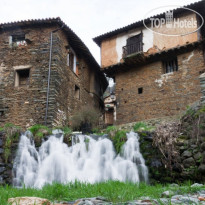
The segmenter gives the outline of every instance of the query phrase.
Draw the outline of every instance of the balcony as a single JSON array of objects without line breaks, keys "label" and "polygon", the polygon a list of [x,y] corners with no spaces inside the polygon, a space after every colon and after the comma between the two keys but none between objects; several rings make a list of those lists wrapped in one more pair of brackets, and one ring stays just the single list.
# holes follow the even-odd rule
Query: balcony
[{"label": "balcony", "polygon": [[124,46],[123,49],[123,56],[124,58],[131,54],[138,53],[143,51],[143,44],[140,40],[140,42],[138,42]]}]

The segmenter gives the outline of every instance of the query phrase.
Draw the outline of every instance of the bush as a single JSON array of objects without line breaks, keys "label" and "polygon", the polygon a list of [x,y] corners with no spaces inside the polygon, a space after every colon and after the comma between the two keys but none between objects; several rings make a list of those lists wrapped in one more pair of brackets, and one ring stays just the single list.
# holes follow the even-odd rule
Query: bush
[{"label": "bush", "polygon": [[100,112],[96,110],[96,109],[92,107],[87,105],[88,106],[83,106],[78,112],[74,114],[71,120],[71,125],[73,130],[82,130],[83,125],[89,125],[91,128],[98,125],[99,123]]},{"label": "bush", "polygon": [[41,136],[39,135],[43,136],[39,133],[43,133],[42,132],[43,129],[46,133],[46,130],[48,134],[51,134],[51,130],[47,127],[43,125],[37,124],[33,126],[28,129],[34,136]]},{"label": "bush", "polygon": [[126,133],[128,132],[124,130],[118,130],[115,134],[115,135],[112,140],[113,140],[113,144],[117,153],[121,153],[122,149],[123,144],[124,145],[127,140]]},{"label": "bush", "polygon": [[33,126],[28,129],[33,135],[34,136],[34,140],[35,144],[37,147],[41,145],[42,139],[42,138],[51,134],[52,133],[50,129],[48,127],[38,124],[37,124]]}]

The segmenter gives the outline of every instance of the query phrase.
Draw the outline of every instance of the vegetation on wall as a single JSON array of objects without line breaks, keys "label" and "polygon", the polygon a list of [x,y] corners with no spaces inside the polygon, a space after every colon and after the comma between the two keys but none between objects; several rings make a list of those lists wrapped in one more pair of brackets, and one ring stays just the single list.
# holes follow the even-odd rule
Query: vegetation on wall
[{"label": "vegetation on wall", "polygon": [[151,126],[144,122],[137,122],[133,127],[134,132],[147,131],[151,131],[155,129],[155,127]]},{"label": "vegetation on wall", "polygon": [[177,160],[179,156],[178,149],[177,151],[176,145],[177,139],[179,135],[179,124],[178,124],[174,122],[172,123],[164,123],[158,126],[155,131],[153,138],[153,145],[159,149],[163,156],[162,161],[165,166],[171,170],[172,170],[172,164],[177,164],[178,162]]},{"label": "vegetation on wall", "polygon": [[7,164],[8,160],[8,159],[11,154],[11,151],[12,145],[14,142],[18,142],[20,134],[21,134],[21,128],[11,123],[6,123],[2,129],[1,130],[5,132],[4,145],[3,144],[4,152],[4,159]]}]

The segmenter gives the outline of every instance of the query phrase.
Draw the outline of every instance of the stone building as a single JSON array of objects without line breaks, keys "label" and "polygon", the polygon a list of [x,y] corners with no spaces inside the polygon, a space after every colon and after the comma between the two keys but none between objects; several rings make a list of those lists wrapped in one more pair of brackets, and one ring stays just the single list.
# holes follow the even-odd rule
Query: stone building
[{"label": "stone building", "polygon": [[[116,124],[121,124],[158,118],[165,118],[178,115],[190,105],[199,100],[201,96],[201,92],[199,79],[199,75],[205,71],[204,58],[204,45],[205,27],[203,23],[205,15],[205,0],[188,5],[184,8],[173,9],[172,11],[163,13],[150,18],[145,19],[115,30],[104,34],[94,38],[94,40],[101,49],[101,68],[107,76],[114,79],[116,86],[116,99],[117,103],[116,114]],[[152,22],[156,19],[165,19],[161,25],[156,25]],[[181,22],[185,23],[190,22],[188,26],[183,27],[179,24],[174,27],[176,22]]]},{"label": "stone building", "polygon": [[107,81],[98,64],[95,60],[86,46],[76,34],[66,25],[62,22],[60,18],[53,18],[49,19],[21,21],[17,22],[0,24],[0,127],[8,122],[25,127],[35,124],[46,124],[50,126],[62,125],[68,124],[70,116],[75,112],[79,110],[81,106],[86,105],[99,109],[103,109],[103,101],[101,97],[107,86]]}]

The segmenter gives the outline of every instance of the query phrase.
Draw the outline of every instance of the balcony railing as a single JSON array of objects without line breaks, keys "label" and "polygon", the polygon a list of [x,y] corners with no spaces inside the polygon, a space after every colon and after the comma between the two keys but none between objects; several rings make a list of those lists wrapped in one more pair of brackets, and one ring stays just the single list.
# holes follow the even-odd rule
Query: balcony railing
[{"label": "balcony railing", "polygon": [[136,43],[124,46],[123,49],[123,57],[125,57],[131,54],[136,53],[143,51],[143,47],[142,44],[143,46],[142,42],[138,42]]}]

